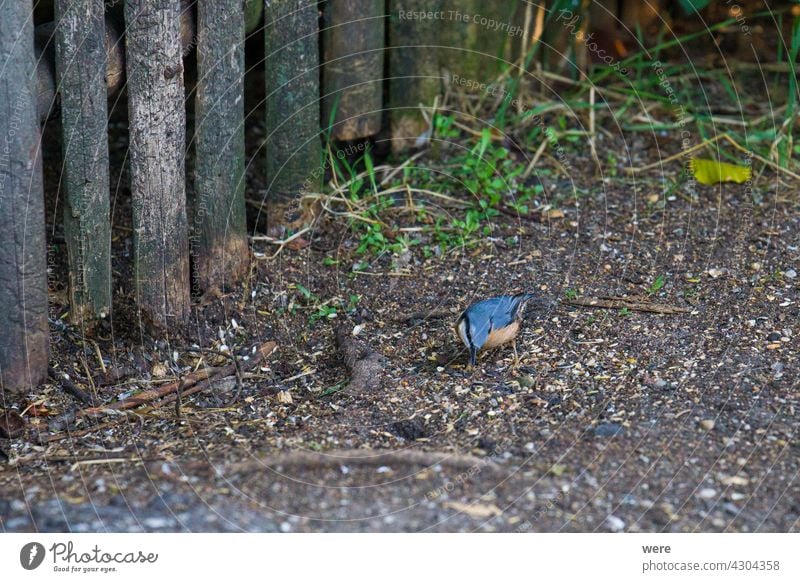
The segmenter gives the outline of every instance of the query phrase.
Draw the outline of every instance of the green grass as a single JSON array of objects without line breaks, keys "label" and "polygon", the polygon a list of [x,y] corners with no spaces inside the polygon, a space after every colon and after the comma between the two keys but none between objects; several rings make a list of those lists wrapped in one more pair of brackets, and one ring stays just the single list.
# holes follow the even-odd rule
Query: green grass
[{"label": "green grass", "polygon": [[658,293],[664,286],[666,281],[663,275],[659,274],[651,284],[649,288],[648,288],[646,292],[648,296],[652,296]]}]

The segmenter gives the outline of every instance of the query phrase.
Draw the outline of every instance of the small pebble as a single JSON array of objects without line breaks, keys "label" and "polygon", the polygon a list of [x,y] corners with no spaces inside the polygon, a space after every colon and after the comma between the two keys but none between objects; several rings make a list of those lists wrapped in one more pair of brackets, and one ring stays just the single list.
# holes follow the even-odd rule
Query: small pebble
[{"label": "small pebble", "polygon": [[781,340],[781,334],[778,332],[772,332],[767,336],[767,340],[770,342],[776,342]]},{"label": "small pebble", "polygon": [[705,419],[700,421],[699,425],[703,430],[708,431],[714,430],[713,429],[715,425],[715,421],[711,419]]},{"label": "small pebble", "polygon": [[783,273],[784,277],[788,278],[789,279],[795,279],[797,276],[797,272],[793,269],[789,269]]},{"label": "small pebble", "polygon": [[618,532],[624,530],[625,526],[625,522],[620,518],[613,515],[609,515],[606,519],[606,523],[610,530],[614,532]]},{"label": "small pebble", "polygon": [[704,488],[699,491],[697,495],[699,497],[706,500],[713,499],[717,494],[716,490],[712,488]]},{"label": "small pebble", "polygon": [[617,435],[623,432],[624,428],[620,425],[615,423],[604,423],[597,425],[594,429],[594,435],[600,437],[612,437]]}]

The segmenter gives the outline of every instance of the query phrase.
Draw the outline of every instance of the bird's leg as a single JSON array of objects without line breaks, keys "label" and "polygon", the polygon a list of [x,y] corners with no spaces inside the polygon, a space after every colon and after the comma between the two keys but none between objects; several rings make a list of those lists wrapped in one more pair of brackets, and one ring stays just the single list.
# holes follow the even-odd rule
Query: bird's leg
[{"label": "bird's leg", "polygon": [[514,353],[514,360],[512,368],[516,369],[517,368],[519,367],[520,363],[519,357],[518,355],[516,343],[516,339],[512,340],[512,345]]}]

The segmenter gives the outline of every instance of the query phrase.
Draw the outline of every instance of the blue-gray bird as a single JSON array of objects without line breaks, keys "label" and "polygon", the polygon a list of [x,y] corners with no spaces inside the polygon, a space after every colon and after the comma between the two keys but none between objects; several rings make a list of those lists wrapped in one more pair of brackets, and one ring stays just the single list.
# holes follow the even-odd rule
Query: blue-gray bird
[{"label": "blue-gray bird", "polygon": [[[494,348],[510,341],[514,341],[519,331],[525,305],[535,295],[527,293],[514,295],[504,295],[491,298],[474,303],[465,309],[458,319],[455,328],[458,335],[467,347],[469,351],[471,367],[476,364],[478,350]],[[514,346],[516,355],[516,344]]]}]

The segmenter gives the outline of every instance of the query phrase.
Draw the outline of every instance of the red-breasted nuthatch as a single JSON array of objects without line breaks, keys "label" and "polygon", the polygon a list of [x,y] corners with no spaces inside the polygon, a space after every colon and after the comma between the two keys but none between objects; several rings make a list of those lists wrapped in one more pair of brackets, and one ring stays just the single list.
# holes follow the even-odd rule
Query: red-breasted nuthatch
[{"label": "red-breasted nuthatch", "polygon": [[458,319],[455,328],[458,335],[470,351],[470,365],[475,366],[478,350],[494,348],[510,341],[514,341],[519,331],[525,305],[534,295],[526,293],[514,295],[504,295],[491,298],[474,303],[465,309]]}]

